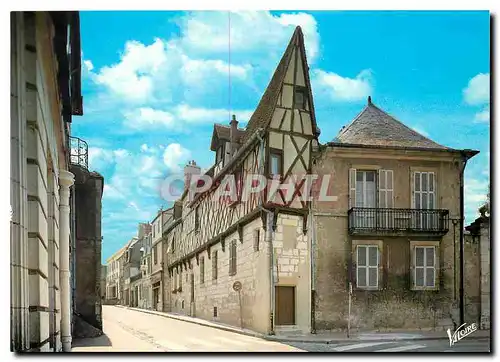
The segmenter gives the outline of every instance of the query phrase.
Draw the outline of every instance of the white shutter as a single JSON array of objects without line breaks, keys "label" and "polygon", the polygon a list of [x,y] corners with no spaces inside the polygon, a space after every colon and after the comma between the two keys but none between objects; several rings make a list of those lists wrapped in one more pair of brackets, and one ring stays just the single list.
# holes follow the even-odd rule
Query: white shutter
[{"label": "white shutter", "polygon": [[381,208],[393,208],[393,203],[394,205],[393,198],[393,170],[386,170],[380,169],[378,172],[378,184],[377,182],[379,200],[378,207]]},{"label": "white shutter", "polygon": [[356,203],[356,169],[354,168],[350,168],[349,171],[349,208],[355,207]]}]

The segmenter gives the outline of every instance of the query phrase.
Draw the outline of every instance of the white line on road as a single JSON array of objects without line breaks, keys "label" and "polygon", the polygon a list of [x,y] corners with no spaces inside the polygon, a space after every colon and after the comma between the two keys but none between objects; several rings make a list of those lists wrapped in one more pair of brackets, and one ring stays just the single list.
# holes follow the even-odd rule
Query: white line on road
[{"label": "white line on road", "polygon": [[334,348],[333,350],[340,352],[343,351],[347,351],[347,350],[363,348],[379,345],[384,344],[391,343],[393,342],[373,342],[371,343],[366,343],[352,344],[344,346]]},{"label": "white line on road", "polygon": [[411,344],[413,345],[409,345],[397,347],[382,350],[378,350],[375,352],[400,352],[404,351],[418,349],[426,347],[423,345],[417,345]]}]

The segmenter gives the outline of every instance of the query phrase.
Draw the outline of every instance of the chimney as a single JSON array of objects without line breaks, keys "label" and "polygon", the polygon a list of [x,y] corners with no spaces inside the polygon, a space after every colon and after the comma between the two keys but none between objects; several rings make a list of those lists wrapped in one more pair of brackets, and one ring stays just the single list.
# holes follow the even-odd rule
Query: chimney
[{"label": "chimney", "polygon": [[192,161],[188,161],[188,163],[184,168],[184,189],[186,190],[189,186],[191,182],[192,175],[198,175],[201,173],[201,169],[196,163],[194,160],[190,160]]},{"label": "chimney", "polygon": [[237,122],[236,117],[233,113],[232,118],[232,119],[230,123],[230,136],[231,152],[230,156],[233,157],[236,152],[238,148],[238,143],[236,137],[237,137],[238,121]]},{"label": "chimney", "polygon": [[371,96],[368,96],[368,105],[371,105],[372,103]]}]

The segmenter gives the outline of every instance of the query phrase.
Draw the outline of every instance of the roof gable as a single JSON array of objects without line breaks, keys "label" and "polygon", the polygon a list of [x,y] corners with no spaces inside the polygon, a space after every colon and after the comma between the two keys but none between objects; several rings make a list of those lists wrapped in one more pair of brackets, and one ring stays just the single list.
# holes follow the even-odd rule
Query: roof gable
[{"label": "roof gable", "polygon": [[371,101],[371,97],[369,97],[367,106],[361,112],[349,125],[341,130],[335,140],[338,143],[378,146],[415,147],[433,149],[449,149],[437,143],[410,128],[387,113],[376,106]]},{"label": "roof gable", "polygon": [[[223,140],[230,141],[230,126],[228,126],[220,124],[214,124],[214,128],[212,136],[210,149],[215,152],[217,145],[217,141],[219,140]],[[244,129],[237,128],[236,136],[236,140],[235,140],[237,143],[241,143],[245,133]]]},{"label": "roof gable", "polygon": [[309,97],[311,104],[311,117],[313,130],[313,134],[316,134],[317,130],[312,93],[311,90],[309,74],[305,50],[303,34],[300,26],[297,26],[289,43],[265,91],[256,109],[252,115],[246,127],[246,132],[242,141],[246,141],[258,128],[262,128],[266,129],[270,124],[287,71],[295,49],[297,49],[304,65],[304,75]]}]

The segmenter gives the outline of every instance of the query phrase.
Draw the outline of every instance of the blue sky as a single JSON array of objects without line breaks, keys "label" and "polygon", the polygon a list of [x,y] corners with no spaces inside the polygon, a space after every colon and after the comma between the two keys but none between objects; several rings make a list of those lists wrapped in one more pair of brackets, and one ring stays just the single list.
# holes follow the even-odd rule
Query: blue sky
[{"label": "blue sky", "polygon": [[170,204],[160,197],[159,185],[166,176],[181,172],[186,161],[193,158],[204,168],[210,167],[214,157],[209,145],[214,122],[226,123],[233,112],[244,125],[257,104],[296,26],[300,25],[304,32],[318,123],[322,131],[320,141],[327,142],[363,108],[369,94],[375,104],[406,124],[439,143],[453,148],[472,148],[481,151],[466,167],[466,222],[473,221],[477,208],[485,199],[489,178],[490,121],[489,117],[490,29],[489,12],[266,12],[144,12],[81,12],[83,73],[84,117],[74,118],[72,134],[88,141],[90,168],[103,174],[106,183],[103,198],[103,261],[136,234],[138,222],[151,221],[159,208]]}]

